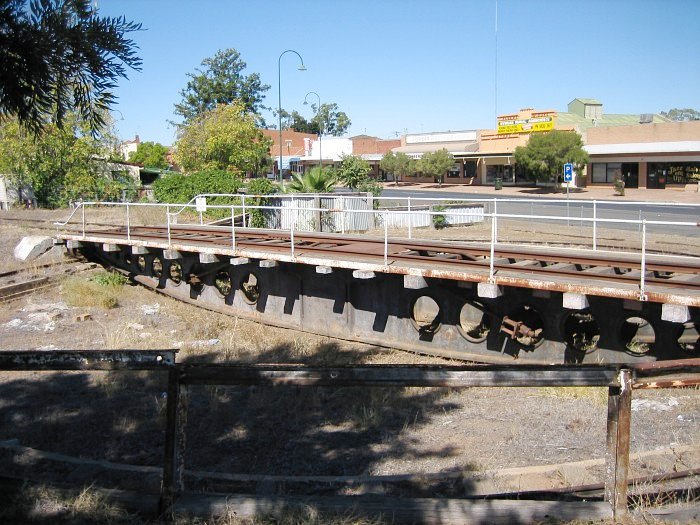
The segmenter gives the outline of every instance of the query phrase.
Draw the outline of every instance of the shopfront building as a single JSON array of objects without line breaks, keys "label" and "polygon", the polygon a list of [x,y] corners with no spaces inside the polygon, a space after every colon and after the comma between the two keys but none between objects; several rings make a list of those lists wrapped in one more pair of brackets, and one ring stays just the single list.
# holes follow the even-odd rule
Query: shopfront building
[{"label": "shopfront building", "polygon": [[669,186],[683,186],[689,184],[697,184],[700,179],[700,121],[683,122],[653,123],[603,128],[589,128],[585,135],[586,144],[585,148],[590,155],[590,163],[588,167],[588,183],[595,185],[610,185],[619,180],[623,180],[627,188],[663,189]]}]

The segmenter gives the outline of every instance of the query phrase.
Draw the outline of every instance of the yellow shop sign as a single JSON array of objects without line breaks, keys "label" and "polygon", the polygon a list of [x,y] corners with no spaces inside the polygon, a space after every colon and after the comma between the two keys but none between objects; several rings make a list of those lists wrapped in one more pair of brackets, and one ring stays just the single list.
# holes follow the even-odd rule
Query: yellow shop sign
[{"label": "yellow shop sign", "polygon": [[498,134],[526,133],[550,131],[554,129],[554,117],[550,116],[525,119],[498,120]]}]

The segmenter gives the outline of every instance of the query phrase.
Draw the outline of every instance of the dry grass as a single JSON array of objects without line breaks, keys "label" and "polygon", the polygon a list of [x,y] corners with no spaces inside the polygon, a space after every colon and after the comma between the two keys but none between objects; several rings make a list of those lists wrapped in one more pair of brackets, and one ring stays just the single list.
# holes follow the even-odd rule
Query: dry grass
[{"label": "dry grass", "polygon": [[61,292],[68,304],[75,307],[86,308],[98,308],[107,309],[116,308],[119,304],[119,298],[121,286],[117,285],[102,285],[97,282],[89,280],[83,277],[72,277],[65,280],[61,286]]},{"label": "dry grass", "polygon": [[63,523],[75,525],[85,525],[98,523],[108,525],[135,525],[144,523],[141,519],[108,501],[102,494],[88,487],[78,492],[72,491],[64,491],[41,485],[33,486],[27,485],[13,495],[4,497],[3,505],[0,505],[0,523]]},{"label": "dry grass", "polygon": [[299,510],[289,510],[273,515],[250,518],[237,517],[235,510],[231,509],[227,515],[206,520],[200,519],[194,519],[182,516],[176,516],[174,521],[175,525],[287,525],[379,525],[386,522],[382,521],[356,517],[351,515],[341,516],[332,516],[322,514],[312,507],[306,507]]},{"label": "dry grass", "polygon": [[608,393],[606,388],[590,387],[541,387],[538,390],[547,397],[570,399],[582,399],[589,400],[593,406],[607,406]]}]

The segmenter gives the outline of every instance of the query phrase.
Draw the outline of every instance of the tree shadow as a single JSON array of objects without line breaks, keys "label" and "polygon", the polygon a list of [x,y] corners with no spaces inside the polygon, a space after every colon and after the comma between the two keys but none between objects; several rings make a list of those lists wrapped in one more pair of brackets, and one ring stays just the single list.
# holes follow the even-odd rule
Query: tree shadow
[{"label": "tree shadow", "polygon": [[[186,469],[268,476],[342,477],[333,484],[330,480],[295,483],[279,479],[262,483],[253,479],[244,489],[273,494],[347,493],[346,477],[365,479],[392,462],[411,463],[457,457],[461,452],[453,447],[439,444],[428,448],[416,441],[416,431],[431,423],[437,415],[446,414],[459,407],[448,399],[450,390],[445,388],[331,387],[306,387],[278,385],[230,387],[218,386],[190,387],[188,408]],[[280,345],[258,355],[257,363],[278,363],[317,366],[340,366],[367,361],[373,350],[341,351],[336,342],[319,345],[313,355],[298,357],[289,345]],[[417,482],[404,480],[394,486],[380,486],[383,494],[436,494],[440,488],[452,494],[468,494],[469,486],[453,474],[447,481],[423,479]],[[233,487],[240,488],[244,484],[190,478],[189,484],[206,491]],[[211,354],[184,360],[188,363],[215,361],[217,356]],[[450,475],[456,470],[473,470],[474,463],[466,463],[459,469],[450,469]],[[353,485],[364,485],[365,481],[350,480]]]},{"label": "tree shadow", "polygon": [[[378,465],[396,462],[404,464],[456,456],[461,452],[447,445],[424,446],[415,433],[439,416],[458,408],[449,398],[449,388],[392,388],[261,386],[226,387],[214,386],[190,387],[185,467],[191,470],[270,476],[337,476],[364,477],[381,472]],[[0,381],[0,475],[68,485],[127,489],[157,494],[160,487],[164,439],[167,374],[163,372],[2,372]],[[446,480],[437,476],[378,485],[357,482],[349,489],[342,483],[314,482],[296,484],[285,481],[262,483],[256,479],[246,484],[234,484],[233,489],[276,494],[320,494],[359,493],[379,487],[383,494],[420,495],[468,495],[470,486],[452,469],[446,469]],[[334,342],[321,344],[303,357],[291,344],[273,347],[256,355],[256,362],[325,366],[337,366],[367,362],[379,349],[342,349]],[[225,486],[219,480],[187,476],[187,489],[214,490]],[[221,354],[210,352],[184,358],[183,363],[221,363]],[[459,471],[473,470],[471,461],[460,465]]]}]

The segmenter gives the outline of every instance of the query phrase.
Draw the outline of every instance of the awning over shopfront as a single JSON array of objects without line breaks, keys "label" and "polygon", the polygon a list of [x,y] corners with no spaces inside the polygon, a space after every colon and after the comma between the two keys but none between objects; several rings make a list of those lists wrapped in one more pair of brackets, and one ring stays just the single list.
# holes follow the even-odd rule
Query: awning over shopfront
[{"label": "awning over shopfront", "polygon": [[585,145],[584,149],[591,155],[639,154],[670,153],[700,153],[700,141],[678,141],[674,142],[656,142],[632,143]]},{"label": "awning over shopfront", "polygon": [[413,158],[419,158],[425,153],[431,152],[430,153],[445,149],[454,156],[460,156],[465,153],[472,152],[478,147],[478,143],[474,141],[467,141],[463,142],[437,143],[411,144],[391,149],[395,153],[402,152]]}]

